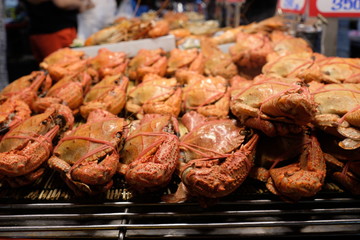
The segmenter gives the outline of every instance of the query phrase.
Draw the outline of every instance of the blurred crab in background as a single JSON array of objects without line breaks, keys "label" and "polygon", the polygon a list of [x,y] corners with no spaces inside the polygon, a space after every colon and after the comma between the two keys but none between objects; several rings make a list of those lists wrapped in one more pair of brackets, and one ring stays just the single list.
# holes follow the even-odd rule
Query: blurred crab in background
[{"label": "blurred crab in background", "polygon": [[132,113],[135,113],[137,118],[141,119],[145,113],[169,114],[173,116],[178,116],[180,112],[181,108],[181,103],[182,91],[175,78],[164,78],[159,76],[155,74],[148,74],[144,76],[143,82],[138,85],[128,90],[128,99],[126,105],[126,110]]},{"label": "blurred crab in background", "polygon": [[87,68],[87,60],[83,57],[85,56],[84,52],[80,51],[73,50],[69,48],[62,48],[47,56],[40,64],[40,68],[47,70],[52,80],[56,82],[66,76],[76,74],[86,70]]},{"label": "blurred crab in background", "polygon": [[202,75],[191,72],[186,73],[181,75],[183,75],[181,80],[186,83],[183,89],[183,105],[184,111],[189,111],[194,110],[206,116],[209,116],[221,118],[226,118],[229,112],[230,96],[227,86],[227,80],[220,76],[214,77],[205,77]]},{"label": "blurred crab in background", "polygon": [[252,77],[253,77],[261,73],[261,68],[265,65],[266,61],[267,55],[274,51],[273,50],[270,38],[267,33],[259,32],[252,34],[241,32],[236,35],[237,37],[236,44],[229,48],[229,52],[231,56],[233,61],[239,68],[240,72],[243,72]]},{"label": "blurred crab in background", "polygon": [[89,59],[88,62],[91,68],[98,72],[99,78],[99,79],[103,79],[106,76],[110,75],[115,75],[120,74],[125,72],[127,65],[129,61],[125,53],[121,52],[113,52],[105,48],[102,48],[98,50],[98,54],[94,57]]},{"label": "blurred crab in background", "polygon": [[82,107],[80,105],[80,112],[83,117],[87,118],[90,112],[98,109],[102,109],[107,111],[115,115],[117,115],[121,112],[124,107],[126,103],[126,93],[129,81],[127,77],[122,74],[113,75],[107,76],[98,83],[92,87],[88,93],[85,96]]},{"label": "blurred crab in background", "polygon": [[176,48],[172,50],[171,50],[167,65],[167,74],[171,75],[171,76],[175,75],[175,76],[183,74],[180,72],[185,72],[185,73],[189,71],[194,72],[199,74],[203,74],[205,65],[203,54],[198,50],[196,49],[191,49],[183,50]]},{"label": "blurred crab in background", "polygon": [[233,62],[230,55],[222,52],[214,42],[209,38],[201,38],[201,51],[204,56],[205,60],[205,74],[209,76],[220,76],[226,79],[229,79],[234,76],[238,74],[238,71],[236,66]]},{"label": "blurred crab in background", "polygon": [[51,104],[58,103],[66,105],[76,113],[83,102],[84,95],[88,92],[91,84],[91,77],[85,72],[74,75],[70,75],[63,78],[51,87],[44,97],[39,97],[34,101],[32,105],[32,109],[36,112],[42,112],[46,110]]},{"label": "blurred crab in background", "polygon": [[166,72],[167,64],[167,59],[165,55],[166,53],[165,51],[159,48],[160,49],[150,50],[143,49],[139,50],[136,56],[130,60],[127,71],[130,80],[134,80],[141,83],[143,77],[148,73],[152,73],[156,74],[160,76],[164,76]]}]

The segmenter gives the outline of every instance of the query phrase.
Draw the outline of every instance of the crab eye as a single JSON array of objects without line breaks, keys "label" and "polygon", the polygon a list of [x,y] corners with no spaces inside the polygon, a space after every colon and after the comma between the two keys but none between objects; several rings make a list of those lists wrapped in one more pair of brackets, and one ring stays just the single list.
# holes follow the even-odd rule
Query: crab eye
[{"label": "crab eye", "polygon": [[117,132],[116,135],[117,138],[121,138],[122,136],[122,132]]},{"label": "crab eye", "polygon": [[41,124],[46,125],[48,121],[47,120],[43,120],[41,123]]},{"label": "crab eye", "polygon": [[252,130],[248,129],[244,129],[240,130],[240,135],[248,137],[252,135],[253,134]]},{"label": "crab eye", "polygon": [[55,123],[61,127],[65,126],[66,124],[66,120],[64,116],[62,115],[57,115],[55,121]]}]

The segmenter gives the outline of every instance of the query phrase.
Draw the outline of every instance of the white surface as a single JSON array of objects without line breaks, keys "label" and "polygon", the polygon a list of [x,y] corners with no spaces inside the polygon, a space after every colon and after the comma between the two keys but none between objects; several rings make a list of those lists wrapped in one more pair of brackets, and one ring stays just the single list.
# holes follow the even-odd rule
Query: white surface
[{"label": "white surface", "polygon": [[87,10],[77,15],[78,23],[77,34],[77,38],[84,41],[92,34],[112,24],[115,18],[116,10],[116,0],[92,0],[95,7]]},{"label": "white surface", "polygon": [[106,48],[114,52],[122,52],[126,53],[130,57],[135,56],[140,49],[146,49],[150,50],[154,49],[161,48],[166,51],[170,51],[176,47],[175,41],[175,37],[172,35],[165,36],[153,39],[143,39],[131,41],[122,42],[111,44],[106,44],[76,48],[73,50],[81,51],[85,52],[86,56],[93,57],[98,54],[98,50],[102,48]]},{"label": "white surface", "polygon": [[229,53],[229,49],[231,45],[232,46],[236,44],[234,43],[226,43],[228,44],[224,44],[218,45],[218,46],[221,51],[225,53]]}]

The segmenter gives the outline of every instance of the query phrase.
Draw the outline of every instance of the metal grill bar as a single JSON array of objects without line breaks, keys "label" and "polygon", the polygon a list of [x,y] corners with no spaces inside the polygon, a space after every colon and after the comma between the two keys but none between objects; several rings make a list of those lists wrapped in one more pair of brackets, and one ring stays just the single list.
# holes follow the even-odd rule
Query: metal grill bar
[{"label": "metal grill bar", "polygon": [[0,227],[0,231],[61,231],[84,230],[117,230],[122,228],[131,230],[146,229],[182,229],[223,228],[229,228],[252,227],[264,227],[287,226],[297,226],[320,225],[341,225],[356,224],[360,224],[360,219],[340,219],[338,220],[321,220],[299,221],[285,221],[251,222],[223,223],[214,223],[192,224],[185,224],[187,223],[179,224],[128,224],[96,225],[74,226],[24,226],[4,227]]},{"label": "metal grill bar", "polygon": [[[10,215],[0,215],[0,220],[43,220],[53,219],[51,220],[65,219],[118,219],[121,217],[152,218],[155,217],[186,217],[190,214],[185,214],[170,212],[157,212],[159,213],[151,212],[142,214],[140,213],[124,213],[120,212],[118,213],[107,213],[85,214],[42,214]],[[196,214],[191,214],[192,217],[202,217],[233,216],[257,216],[270,215],[274,216],[283,215],[290,215],[295,213],[293,211],[279,210],[246,210],[242,211],[226,211],[222,213],[214,212],[207,212]],[[356,213],[360,214],[360,208],[336,208],[330,209],[320,209],[302,210],[297,212],[298,215],[310,214],[315,215],[348,214],[352,214]]]},{"label": "metal grill bar", "polygon": [[[326,184],[323,192],[318,194],[316,198],[304,199],[295,204],[285,203],[275,196],[266,192],[263,185],[256,182],[249,182],[230,197],[222,199],[213,206],[206,208],[201,208],[197,202],[190,202],[178,204],[169,204],[158,202],[163,192],[153,196],[147,195],[135,202],[129,202],[131,194],[126,187],[126,183],[120,179],[115,180],[114,187],[103,196],[97,199],[76,199],[56,176],[58,175],[50,174],[32,188],[25,188],[20,191],[0,187],[0,237],[31,238],[75,238],[120,239],[186,239],[253,238],[269,236],[273,237],[292,236],[290,237],[334,235],[340,236],[360,234],[360,199],[347,194],[333,184]],[[171,192],[169,187],[165,192]]]},{"label": "metal grill bar", "polygon": [[339,198],[321,198],[305,200],[295,204],[285,203],[279,200],[267,199],[262,199],[227,201],[220,202],[214,206],[204,210],[196,203],[171,204],[159,203],[108,202],[96,204],[54,203],[0,204],[0,237],[32,237],[36,237],[99,238],[110,238],[114,239],[141,238],[147,239],[155,236],[157,239],[170,238],[194,238],[224,236],[234,238],[234,236],[251,238],[257,236],[280,236],[284,235],[299,236],[303,234],[325,235],[331,233],[335,233],[339,235],[349,235],[360,234],[360,200],[356,198]]},{"label": "metal grill bar", "polygon": [[[123,202],[103,202],[95,204],[91,204],[81,203],[77,204],[73,203],[63,203],[54,202],[50,203],[33,203],[23,204],[19,203],[13,204],[0,204],[0,209],[27,209],[31,208],[36,209],[42,209],[47,208],[52,209],[75,208],[89,208],[102,206],[103,207],[125,207],[134,206],[134,204],[138,207],[160,207],[159,203],[145,203]],[[317,204],[359,204],[359,199],[353,197],[351,198],[345,197],[343,198],[317,198],[309,200],[303,200],[299,203],[302,205],[308,204],[312,205]],[[265,198],[265,199],[243,200],[238,200],[229,202],[227,201],[220,202],[215,205],[219,206],[240,205],[282,205],[287,204],[283,202],[270,199],[266,199],[266,195],[261,197]],[[199,207],[199,203],[184,203],[180,206],[193,207]],[[161,204],[164,206],[179,206],[179,204]]]}]

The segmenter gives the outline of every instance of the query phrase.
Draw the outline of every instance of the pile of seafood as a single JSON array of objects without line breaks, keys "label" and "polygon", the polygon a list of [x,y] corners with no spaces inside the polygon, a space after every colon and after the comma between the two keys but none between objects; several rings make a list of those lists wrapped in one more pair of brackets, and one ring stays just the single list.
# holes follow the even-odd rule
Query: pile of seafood
[{"label": "pile of seafood", "polygon": [[164,20],[145,20],[138,18],[130,18],[132,19],[124,18],[117,18],[113,24],[98,31],[94,33],[86,39],[84,45],[87,46],[104,44],[115,43],[125,41],[135,40],[147,38],[155,38],[167,35],[169,32],[169,23]]},{"label": "pile of seafood", "polygon": [[211,36],[219,30],[219,23],[215,20],[206,20],[204,15],[193,12],[182,12],[182,13],[171,11],[166,12],[160,17],[157,12],[150,11],[141,15],[140,17],[128,18],[121,17],[114,20],[112,24],[94,33],[85,40],[84,45],[87,46],[113,43],[149,38],[156,38],[170,34],[174,35],[178,40],[186,37],[192,37],[202,35],[206,35]]},{"label": "pile of seafood", "polygon": [[40,65],[42,69],[14,81],[0,92],[1,123],[0,160],[0,181],[12,187],[19,187],[31,184],[46,171],[55,170],[71,190],[78,196],[100,194],[112,188],[114,175],[121,175],[136,194],[162,190],[176,179],[179,183],[178,188],[174,193],[163,195],[162,200],[168,202],[181,202],[190,199],[216,199],[229,195],[242,185],[247,178],[253,178],[264,183],[269,191],[287,201],[297,201],[302,198],[315,196],[323,187],[326,179],[332,179],[353,194],[360,194],[360,60],[335,57],[326,57],[312,51],[305,41],[272,29],[271,31],[239,32],[236,37],[237,41],[228,53],[222,53],[213,38],[201,38],[201,49],[174,49],[168,53],[160,49],[150,50],[142,49],[131,59],[123,53],[100,49],[96,57],[86,57],[84,53],[66,48],[51,54]]}]

